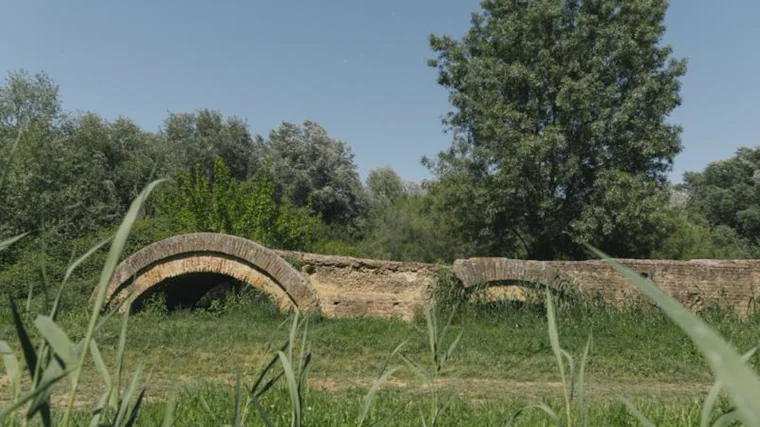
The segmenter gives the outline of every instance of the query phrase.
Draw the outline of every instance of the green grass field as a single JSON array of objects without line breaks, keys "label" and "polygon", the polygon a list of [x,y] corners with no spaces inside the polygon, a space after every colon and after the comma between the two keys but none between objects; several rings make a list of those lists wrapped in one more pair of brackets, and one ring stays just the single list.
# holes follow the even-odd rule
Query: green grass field
[{"label": "green grass field", "polygon": [[[127,374],[141,362],[146,376],[147,397],[138,425],[158,425],[168,395],[178,391],[177,426],[231,424],[236,372],[249,384],[289,334],[288,318],[263,297],[250,291],[237,298],[229,297],[213,310],[164,312],[156,303],[130,317],[125,358]],[[615,309],[601,305],[558,301],[557,322],[561,345],[579,359],[590,333],[594,335],[586,373],[590,425],[639,425],[618,398],[629,398],[657,425],[699,425],[700,404],[714,381],[706,363],[688,337],[660,311],[643,308]],[[454,396],[451,406],[442,416],[439,425],[500,425],[521,406],[544,401],[557,410],[562,407],[562,384],[549,340],[546,312],[541,304],[469,305],[460,307],[450,329],[452,338],[462,330],[462,339],[437,382],[442,394]],[[354,426],[365,394],[393,349],[404,340],[401,354],[420,365],[430,365],[431,357],[424,318],[411,323],[374,319],[308,319],[308,338],[313,356],[305,400],[304,426]],[[404,401],[406,405],[390,425],[420,425],[420,410],[429,408],[429,390],[406,366],[390,377],[378,395],[370,417],[382,417]],[[703,317],[739,350],[744,351],[760,342],[760,315],[743,320],[716,310],[703,313]],[[88,363],[75,404],[82,421],[105,388],[95,369]],[[289,398],[284,386],[277,386],[261,400],[276,425],[288,425],[290,417]],[[59,323],[74,341],[83,338],[89,314],[87,305],[79,303],[65,309]],[[96,338],[106,361],[114,360],[119,340],[120,318],[111,318]],[[541,410],[529,410],[519,417],[516,425],[555,425]],[[18,348],[9,315],[2,313],[0,335]],[[66,382],[52,394],[53,405],[65,403]],[[257,414],[250,412],[247,425],[261,425]],[[390,363],[404,367],[400,359]]]}]

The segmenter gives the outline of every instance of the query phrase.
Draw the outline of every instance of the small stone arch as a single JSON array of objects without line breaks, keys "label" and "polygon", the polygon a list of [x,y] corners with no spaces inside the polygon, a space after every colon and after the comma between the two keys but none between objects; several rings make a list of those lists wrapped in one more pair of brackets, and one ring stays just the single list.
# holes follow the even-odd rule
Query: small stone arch
[{"label": "small stone arch", "polygon": [[106,303],[119,302],[129,295],[133,300],[153,287],[166,280],[194,273],[213,273],[227,276],[245,283],[273,297],[278,308],[282,310],[294,307],[301,311],[310,311],[318,308],[319,302],[316,292],[308,281],[291,265],[273,251],[245,238],[217,233],[191,233],[170,237],[147,246],[122,261],[116,268],[107,288]]},{"label": "small stone arch", "polygon": [[[477,257],[466,259],[457,259],[452,266],[452,271],[458,278],[466,290],[472,289],[479,285],[488,285],[487,294],[492,294],[488,298],[501,299],[503,298],[521,300],[525,298],[524,290],[531,289],[536,290],[547,289],[553,294],[558,295],[569,289],[568,285],[575,285],[572,280],[548,262],[543,261],[523,260],[495,257]],[[492,288],[493,284],[504,285]]]}]

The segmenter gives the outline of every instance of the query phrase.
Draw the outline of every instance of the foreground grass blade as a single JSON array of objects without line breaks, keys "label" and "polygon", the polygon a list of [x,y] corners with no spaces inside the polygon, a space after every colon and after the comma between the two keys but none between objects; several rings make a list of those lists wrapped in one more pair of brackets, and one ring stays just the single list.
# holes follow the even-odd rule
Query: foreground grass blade
[{"label": "foreground grass blade", "polygon": [[6,249],[29,234],[28,232],[24,233],[23,233],[16,236],[0,242],[0,251],[2,251]]},{"label": "foreground grass blade", "polygon": [[154,188],[165,180],[159,180],[151,183],[144,189],[132,203],[112,242],[108,256],[103,267],[97,289],[97,295],[93,303],[91,316],[87,331],[83,340],[85,347],[81,353],[77,364],[72,374],[72,387],[61,423],[61,427],[68,427],[73,410],[73,406],[79,380],[85,361],[89,345],[94,333],[104,302],[108,284],[119,261],[132,227],[137,218],[143,204]]},{"label": "foreground grass blade", "polygon": [[288,386],[289,393],[290,393],[293,415],[292,426],[299,427],[301,424],[301,407],[299,399],[298,385],[297,384],[294,371],[291,362],[283,352],[279,351],[278,355],[284,371]]},{"label": "foreground grass blade", "polygon": [[519,409],[505,422],[504,427],[508,427],[511,426],[518,416],[528,409],[539,409],[545,413],[550,417],[557,427],[565,427],[560,417],[549,407],[542,403],[538,403],[540,404],[535,404],[526,406]]},{"label": "foreground grass blade", "polygon": [[110,388],[102,395],[92,412],[92,415],[90,421],[89,427],[100,427],[100,419],[107,404],[108,399],[110,394]]},{"label": "foreground grass blade", "polygon": [[167,401],[162,420],[161,427],[173,427],[175,420],[174,413],[176,408],[177,400],[177,391],[172,391]]},{"label": "foreground grass blade", "polygon": [[21,369],[17,359],[9,345],[4,341],[0,341],[0,353],[2,356],[8,381],[12,400],[16,399],[20,393],[21,387]]},{"label": "foreground grass blade", "polygon": [[49,317],[39,315],[35,321],[35,325],[43,338],[46,340],[55,353],[61,358],[64,363],[64,367],[67,368],[74,364],[77,358],[73,344],[70,340],[65,332]]},{"label": "foreground grass blade", "polygon": [[109,372],[107,367],[102,357],[102,355],[97,344],[95,340],[92,340],[90,347],[90,352],[94,362],[96,369],[101,376],[106,386],[107,392],[110,396],[112,388],[112,384]]},{"label": "foreground grass blade", "polygon": [[26,331],[22,320],[18,312],[17,306],[12,298],[9,298],[12,316],[17,335],[19,340],[27,367],[32,378],[36,378],[35,371],[38,361],[37,354]]},{"label": "foreground grass blade", "polygon": [[233,427],[241,427],[241,419],[240,415],[241,409],[241,383],[240,372],[238,369],[236,376],[236,380],[234,392]]},{"label": "foreground grass blade", "polygon": [[374,380],[372,385],[370,389],[364,399],[358,423],[358,426],[362,426],[368,414],[375,396],[379,390],[383,383],[385,383],[389,377],[402,368],[400,367],[395,367],[383,373],[379,378]]},{"label": "foreground grass blade", "polygon": [[31,391],[21,396],[13,403],[0,411],[0,426],[8,417],[12,415],[15,410],[21,407],[31,400],[36,398],[40,394],[48,392],[50,387],[68,375],[72,371],[62,371],[57,376],[47,379],[43,379],[38,386]]},{"label": "foreground grass blade", "polygon": [[[379,373],[379,377],[374,382],[364,399],[357,425],[362,426],[368,414],[375,396],[379,390],[383,383],[385,383],[390,376],[402,367],[396,367],[387,372],[386,370],[391,360],[406,343],[407,339],[396,346],[387,358]],[[392,414],[385,419],[373,424],[373,426],[378,426],[384,424],[388,421],[396,416]],[[405,405],[405,403],[396,408],[399,412]]]},{"label": "foreground grass blade", "polygon": [[251,396],[251,399],[253,403],[255,408],[258,412],[264,424],[268,427],[275,427],[273,423],[270,421],[265,412],[259,400],[258,400],[256,396]]},{"label": "foreground grass blade", "polygon": [[570,401],[564,365],[563,354],[567,354],[560,346],[553,303],[550,291],[546,290],[546,296],[548,327],[549,335],[551,347],[557,361],[562,383],[568,424],[571,423],[570,405]]},{"label": "foreground grass blade", "polygon": [[578,375],[578,399],[577,404],[581,425],[585,427],[588,425],[588,416],[585,399],[585,370],[587,363],[588,356],[592,343],[592,335],[589,335],[582,357]]},{"label": "foreground grass blade", "polygon": [[640,412],[630,400],[623,398],[622,397],[621,401],[625,404],[628,409],[639,421],[643,427],[656,427],[656,425],[651,421],[642,413]]},{"label": "foreground grass blade", "polygon": [[146,388],[144,386],[140,392],[130,412],[130,415],[127,421],[124,425],[124,427],[132,427],[136,421],[139,414],[139,410],[140,408],[146,392]]},{"label": "foreground grass blade", "polygon": [[50,313],[50,318],[55,320],[57,315],[61,297],[66,284],[69,278],[78,267],[92,255],[110,241],[110,237],[102,241],[91,248],[84,254],[72,263],[70,264],[65,273],[65,275],[60,285]]},{"label": "foreground grass blade", "polygon": [[123,315],[116,358],[116,367],[114,377],[112,382],[114,385],[111,396],[110,405],[115,408],[118,404],[118,394],[121,387],[121,383],[123,372],[125,348],[126,348],[126,338],[128,326],[129,314],[131,310],[131,302],[128,301]]},{"label": "foreground grass blade", "polygon": [[635,272],[617,263],[596,248],[590,248],[593,252],[603,259],[631,282],[641,291],[657,303],[665,312],[693,341],[705,356],[717,380],[722,381],[726,392],[736,405],[740,419],[748,426],[760,426],[760,379],[733,348],[702,320],[672,297],[668,295],[651,282],[645,279]]},{"label": "foreground grass blade", "polygon": [[127,411],[129,408],[129,404],[136,388],[142,368],[142,364],[139,364],[134,372],[130,382],[127,385],[124,393],[120,401],[121,406],[119,408],[116,420],[114,423],[115,426],[120,426],[122,422],[127,416]]},{"label": "foreground grass blade", "polygon": [[[713,411],[715,403],[717,400],[722,390],[723,384],[721,380],[717,380],[706,397],[702,407],[701,416],[701,420],[700,427],[710,427],[710,417]],[[755,354],[759,347],[755,347],[742,356],[742,360],[746,362]]]}]

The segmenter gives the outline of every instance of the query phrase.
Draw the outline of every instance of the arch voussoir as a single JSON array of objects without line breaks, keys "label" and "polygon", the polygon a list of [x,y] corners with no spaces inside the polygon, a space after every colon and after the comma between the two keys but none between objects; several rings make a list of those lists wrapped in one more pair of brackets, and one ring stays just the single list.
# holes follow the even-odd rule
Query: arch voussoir
[{"label": "arch voussoir", "polygon": [[318,308],[319,301],[316,292],[308,281],[292,266],[273,251],[245,238],[217,233],[191,233],[174,236],[154,243],[145,247],[123,260],[116,268],[108,285],[106,296],[106,302],[122,299],[129,293],[133,299],[165,279],[192,273],[208,272],[222,274],[247,283],[273,296],[280,308],[294,306],[303,311],[310,311]]}]

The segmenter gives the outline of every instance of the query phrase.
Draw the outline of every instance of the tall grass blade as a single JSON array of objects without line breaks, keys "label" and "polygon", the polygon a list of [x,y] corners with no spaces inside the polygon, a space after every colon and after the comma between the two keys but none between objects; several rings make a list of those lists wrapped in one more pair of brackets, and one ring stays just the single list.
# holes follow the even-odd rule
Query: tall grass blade
[{"label": "tall grass blade", "polygon": [[512,426],[514,422],[518,417],[520,415],[528,409],[539,409],[548,415],[557,427],[564,427],[564,424],[559,416],[549,407],[542,403],[537,404],[528,405],[519,409],[508,419],[504,422],[504,427]]},{"label": "tall grass blade", "polygon": [[117,400],[119,391],[121,388],[121,382],[123,373],[124,361],[124,357],[126,346],[126,339],[128,326],[129,314],[131,310],[131,301],[128,301],[122,318],[119,340],[116,358],[116,365],[114,377],[112,382],[114,385],[110,401],[110,405],[115,408],[118,405]]},{"label": "tall grass blade", "polygon": [[[62,371],[57,376],[50,378],[45,378],[32,390],[22,395],[14,402],[0,411],[0,425],[19,408],[21,407],[31,400],[34,399],[41,394],[49,391],[50,387],[68,375],[71,371]],[[29,418],[31,414],[26,417]]]},{"label": "tall grass blade", "polygon": [[61,423],[61,427],[68,427],[73,409],[73,405],[79,380],[89,346],[103,306],[108,284],[119,261],[131,229],[143,204],[153,189],[164,180],[159,180],[151,183],[144,189],[132,203],[126,215],[113,240],[101,274],[97,289],[97,295],[93,303],[91,318],[83,341],[85,348],[81,353],[79,360],[72,374],[72,387]]},{"label": "tall grass blade", "polygon": [[447,350],[444,355],[443,360],[444,363],[448,361],[458,345],[463,335],[464,331],[463,329],[449,346]]},{"label": "tall grass blade", "polygon": [[39,315],[35,320],[35,325],[43,338],[47,341],[55,353],[60,357],[64,364],[64,368],[72,366],[76,360],[77,356],[74,350],[74,345],[70,340],[67,335],[53,320],[46,316]]},{"label": "tall grass blade", "polygon": [[172,391],[169,396],[167,400],[166,405],[162,419],[161,427],[173,427],[175,421],[175,417],[174,415],[176,407],[177,401],[177,395],[176,391]]},{"label": "tall grass blade", "polygon": [[288,341],[280,347],[280,349],[274,355],[269,362],[260,373],[250,390],[250,394],[254,395],[258,397],[262,395],[273,386],[275,382],[285,373],[282,371],[276,376],[271,379],[262,387],[261,384],[269,371],[271,371],[274,366],[279,359],[279,355],[277,353],[284,352],[288,345]]},{"label": "tall grass blade", "polygon": [[278,354],[280,361],[282,365],[287,382],[289,393],[290,393],[293,416],[291,425],[294,427],[300,427],[301,423],[301,407],[299,399],[298,387],[296,381],[295,374],[291,362],[284,353],[280,351]]},{"label": "tall grass blade", "polygon": [[12,401],[20,395],[21,385],[21,368],[15,355],[7,342],[0,340],[0,353],[2,356],[6,374],[8,379],[10,392]]},{"label": "tall grass blade", "polygon": [[299,402],[303,403],[304,399],[304,392],[306,388],[308,373],[310,369],[312,356],[311,352],[308,352],[305,357],[299,375],[298,384]]},{"label": "tall grass blade", "polygon": [[143,365],[139,364],[134,372],[130,382],[127,385],[123,395],[120,400],[120,406],[118,410],[117,417],[114,423],[115,426],[121,426],[122,421],[124,420],[127,415],[127,411],[133,394],[136,389],[139,378],[140,373]]},{"label": "tall grass blade", "polygon": [[297,310],[294,315],[290,330],[289,336],[288,353],[288,360],[293,361],[293,350],[295,343],[297,331],[299,323],[299,318]]},{"label": "tall grass blade", "polygon": [[112,388],[112,384],[110,374],[97,344],[95,340],[93,339],[90,346],[90,352],[96,369],[100,375],[104,382],[106,386],[107,392],[110,395]]},{"label": "tall grass blade", "polygon": [[582,356],[578,374],[578,395],[577,406],[581,424],[583,427],[588,426],[588,413],[585,400],[585,391],[586,384],[585,377],[586,373],[585,372],[589,353],[592,343],[592,335],[590,334],[588,339]]},{"label": "tall grass blade", "polygon": [[13,237],[0,242],[0,251],[6,250],[9,247],[23,238],[29,234],[29,232],[24,232],[26,233],[23,233]]},{"label": "tall grass blade", "polygon": [[719,417],[716,420],[710,427],[724,427],[729,425],[739,420],[739,414],[737,410],[733,410],[723,414]]},{"label": "tall grass blade", "polygon": [[625,405],[634,417],[636,417],[641,423],[643,427],[656,427],[656,425],[650,420],[641,412],[640,412],[630,400],[621,397],[621,400]]},{"label": "tall grass blade", "polygon": [[548,327],[549,335],[551,347],[556,359],[560,373],[563,388],[568,425],[571,423],[570,404],[570,398],[568,392],[568,386],[565,372],[563,356],[568,354],[560,347],[558,333],[556,322],[556,318],[551,293],[547,289],[546,296]]},{"label": "tall grass blade", "polygon": [[111,240],[109,238],[102,241],[94,246],[68,266],[52,306],[50,314],[50,318],[54,320],[56,319],[59,307],[61,296],[62,298],[63,291],[68,280],[73,273],[78,267],[98,250]]},{"label": "tall grass blade", "polygon": [[[723,384],[721,380],[717,380],[706,397],[701,410],[701,418],[700,427],[710,427],[710,418],[717,400],[722,390]],[[742,360],[746,362],[755,354],[758,349],[758,345],[742,356]]]},{"label": "tall grass blade", "polygon": [[106,407],[110,393],[110,388],[102,395],[92,412],[92,417],[91,415],[89,427],[101,427],[100,420],[103,412]]},{"label": "tall grass blade", "polygon": [[403,354],[398,355],[416,375],[424,382],[430,384],[433,382],[431,376],[412,361],[404,356]]},{"label": "tall grass blade", "polygon": [[17,307],[13,299],[9,297],[12,317],[16,331],[17,336],[19,340],[27,367],[32,378],[36,378],[35,370],[38,362],[37,354],[27,333],[20,315],[19,315]]},{"label": "tall grass blade", "polygon": [[384,418],[370,425],[370,427],[380,427],[386,425],[396,418],[406,406],[408,402],[402,402],[397,408]]},{"label": "tall grass blade", "polygon": [[382,367],[379,372],[379,375],[383,375],[382,374],[387,368],[390,363],[391,359],[397,354],[398,354],[401,349],[408,341],[409,340],[404,340],[395,347],[386,359]]},{"label": "tall grass blade", "polygon": [[736,406],[741,419],[746,425],[753,426],[760,425],[760,394],[760,379],[733,348],[715,332],[701,319],[651,282],[643,278],[635,272],[617,263],[598,250],[591,248],[593,252],[599,256],[630,281],[641,291],[657,303],[665,312],[692,340],[706,357],[709,365],[715,374],[717,380],[723,381],[725,390]]},{"label": "tall grass blade", "polygon": [[134,404],[131,409],[129,417],[127,421],[124,425],[124,427],[132,427],[138,418],[139,412],[140,407],[144,398],[147,388],[143,387],[140,392]]},{"label": "tall grass blade", "polygon": [[383,373],[379,378],[375,379],[367,394],[365,395],[358,422],[358,426],[362,426],[366,418],[369,413],[371,406],[375,396],[379,391],[381,386],[386,382],[388,378],[400,369],[402,367],[395,367]]},{"label": "tall grass blade", "polygon": [[438,332],[434,313],[432,308],[425,311],[425,315],[428,333],[430,349],[434,364],[438,369],[438,363],[437,334]]},{"label": "tall grass blade", "polygon": [[241,383],[240,372],[238,369],[236,376],[236,380],[234,392],[234,397],[233,420],[233,427],[241,427],[240,409],[241,411]]},{"label": "tall grass blade", "polygon": [[251,399],[253,403],[255,408],[259,414],[264,424],[268,427],[275,427],[275,426],[269,419],[267,415],[260,402],[256,396],[251,396]]}]

